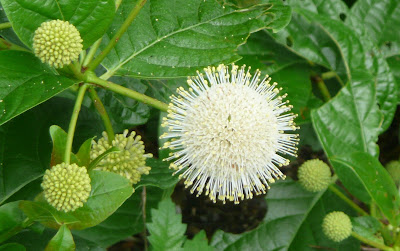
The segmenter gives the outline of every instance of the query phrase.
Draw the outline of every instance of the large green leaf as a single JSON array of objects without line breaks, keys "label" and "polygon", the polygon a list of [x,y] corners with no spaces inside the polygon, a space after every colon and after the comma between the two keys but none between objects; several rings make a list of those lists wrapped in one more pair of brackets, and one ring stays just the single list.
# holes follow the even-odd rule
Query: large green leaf
[{"label": "large green leaf", "polygon": [[201,230],[199,233],[194,236],[192,240],[186,240],[184,244],[183,249],[185,251],[212,251],[215,249],[214,248],[208,245],[208,240],[206,234],[204,230]]},{"label": "large green leaf", "polygon": [[[64,128],[68,128],[69,120],[74,104],[72,100],[61,98],[54,98],[17,117],[0,127],[0,204],[7,200],[11,196],[19,191],[26,185],[42,176],[45,170],[50,167],[50,158],[52,150],[52,146],[49,131],[51,125],[56,124]],[[79,117],[76,130],[80,132],[75,138],[74,143],[78,146],[88,138],[99,134],[102,123],[99,117],[88,111],[90,110],[83,107]],[[19,193],[18,199],[27,199],[24,195],[25,193],[29,194],[31,189],[28,186],[28,191]]]},{"label": "large green leaf", "polygon": [[358,0],[351,9],[351,15],[357,17],[364,25],[369,35],[369,39],[378,45],[380,45],[386,42],[400,42],[400,30],[395,28],[400,26],[400,2],[396,0],[384,0],[380,1],[366,0]]},{"label": "large green leaf", "polygon": [[112,20],[115,12],[115,5],[114,0],[52,0],[44,2],[40,1],[21,0],[17,1],[11,0],[0,0],[9,20],[12,24],[14,30],[19,37],[28,47],[32,47],[32,42],[35,30],[40,26],[42,22],[58,19],[67,21],[76,26],[80,33],[83,40],[84,48],[88,47],[104,34]]},{"label": "large green leaf", "polygon": [[266,216],[262,223],[254,230],[238,235],[225,233],[220,230],[214,235],[211,244],[218,250],[288,250],[291,246],[297,234],[301,235],[300,229],[303,224],[307,224],[306,220],[316,204],[320,199],[324,192],[316,193],[310,193],[301,188],[299,184],[291,180],[276,182],[268,192],[267,199],[268,211]]},{"label": "large green leaf", "polygon": [[386,58],[387,63],[395,79],[396,84],[398,93],[397,94],[398,99],[400,100],[400,56],[397,54],[390,57]]},{"label": "large green leaf", "polygon": [[66,225],[62,225],[55,236],[51,239],[47,246],[46,245],[45,251],[74,251],[75,249],[75,245],[72,234]]},{"label": "large green leaf", "polygon": [[94,226],[103,221],[118,209],[123,203],[133,193],[133,189],[128,180],[119,175],[114,173],[94,170],[90,172],[92,190],[88,199],[84,206],[72,212],[66,213],[57,210],[46,202],[42,194],[38,199],[38,201],[22,201],[20,207],[29,218],[37,220],[41,222],[48,227],[57,228],[62,224],[67,224],[70,229],[82,229]]},{"label": "large green leaf", "polygon": [[377,158],[375,158],[369,154],[364,152],[357,152],[349,155],[338,156],[330,159],[334,166],[337,162],[340,165],[345,166],[355,174],[361,181],[366,190],[375,203],[376,203],[386,217],[393,226],[398,226],[400,222],[400,197],[393,181],[385,169],[380,163]]},{"label": "large green leaf", "polygon": [[360,235],[365,238],[373,241],[378,243],[382,243],[383,245],[383,240],[382,238],[378,238],[377,235],[379,235],[378,231],[381,227],[379,220],[373,217],[369,216],[360,216],[362,217],[358,217],[352,218],[353,233],[354,232]]},{"label": "large green leaf", "polygon": [[173,176],[174,171],[170,169],[169,168],[169,163],[167,162],[163,162],[162,160],[151,158],[152,159],[148,159],[146,163],[151,167],[150,173],[147,175],[142,175],[141,180],[137,187],[146,186],[154,186],[163,189],[174,187],[175,185],[179,180],[178,176]]},{"label": "large green leaf", "polygon": [[[143,203],[142,199],[143,193],[143,188],[135,189],[135,192],[121,207],[103,222],[93,227],[82,230],[73,230],[74,236],[78,236],[84,240],[88,241],[90,243],[95,243],[100,246],[104,247],[108,247],[135,234],[142,232],[144,227],[143,209],[142,211]],[[151,222],[151,214],[150,210],[153,208],[157,208],[158,202],[162,199],[163,191],[155,187],[150,187],[146,187],[146,222]]]},{"label": "large green leaf", "polygon": [[[102,63],[108,71],[105,77],[109,77],[116,72],[140,78],[154,78],[181,77],[195,74],[195,71],[210,65],[233,62],[241,58],[236,53],[237,47],[245,42],[250,33],[268,26],[279,28],[273,26],[273,19],[281,20],[270,4],[263,4],[238,10],[228,5],[223,6],[220,1],[212,0],[208,1],[198,0],[189,1],[183,0],[149,0],[145,5],[125,34],[121,38],[111,52]],[[113,23],[107,33],[106,39],[103,40],[103,47],[107,44],[130,11],[133,5],[127,1],[123,1]],[[291,8],[281,8],[281,12],[289,12]]]},{"label": "large green leaf", "polygon": [[349,11],[349,10],[346,4],[341,0],[287,0],[288,4],[293,8],[300,9],[305,9],[312,12],[327,16],[332,19],[341,20],[339,19],[345,18]]},{"label": "large green leaf", "polygon": [[74,84],[74,81],[65,77],[57,75],[46,65],[41,63],[40,60],[30,53],[18,51],[0,51],[0,73],[1,77],[0,82],[0,125],[29,109],[45,101],[60,92]]},{"label": "large green leaf", "polygon": [[27,249],[24,246],[18,243],[8,243],[0,246],[0,251],[24,251]]},{"label": "large green leaf", "polygon": [[176,213],[175,204],[169,199],[163,199],[159,204],[158,209],[151,209],[152,219],[152,223],[148,223],[147,226],[150,235],[148,239],[154,250],[160,251],[165,250],[180,250],[185,239],[186,225],[182,223],[182,216]]}]

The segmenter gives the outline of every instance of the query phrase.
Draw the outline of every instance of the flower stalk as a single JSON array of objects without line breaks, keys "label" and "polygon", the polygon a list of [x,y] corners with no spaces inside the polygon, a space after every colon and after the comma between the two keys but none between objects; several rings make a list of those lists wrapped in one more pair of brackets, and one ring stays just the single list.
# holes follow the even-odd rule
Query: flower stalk
[{"label": "flower stalk", "polygon": [[111,82],[109,81],[104,80],[98,77],[92,72],[88,72],[84,75],[86,75],[86,82],[93,83],[106,89],[114,92],[131,98],[144,103],[162,111],[167,111],[168,109],[168,105],[158,100],[132,90]]},{"label": "flower stalk", "polygon": [[351,200],[338,189],[335,186],[335,184],[331,184],[328,188],[330,188],[328,189],[337,195],[337,196],[345,202],[356,211],[361,215],[366,216],[369,214],[365,211]]},{"label": "flower stalk", "polygon": [[68,131],[67,140],[65,151],[64,160],[65,163],[68,164],[70,163],[70,155],[71,155],[73,139],[77,121],[83,100],[85,92],[89,86],[88,84],[83,84],[79,89],[76,101],[74,107],[70,122]]},{"label": "flower stalk", "polygon": [[352,232],[351,235],[355,238],[366,244],[367,244],[373,247],[377,248],[381,250],[388,251],[393,251],[394,249],[385,245],[381,243],[376,242],[369,239],[365,238],[362,236],[354,232]]},{"label": "flower stalk", "polygon": [[148,0],[139,0],[133,8],[129,14],[127,18],[116,33],[111,39],[109,43],[104,49],[88,66],[88,70],[89,70],[93,71],[103,60],[114,47],[121,37],[126,31],[146,2]]},{"label": "flower stalk", "polygon": [[0,30],[5,29],[13,27],[12,26],[10,22],[6,22],[4,23],[0,23]]},{"label": "flower stalk", "polygon": [[0,51],[3,50],[15,50],[29,52],[31,53],[32,52],[28,50],[20,46],[19,46],[7,41],[4,39],[0,37]]}]

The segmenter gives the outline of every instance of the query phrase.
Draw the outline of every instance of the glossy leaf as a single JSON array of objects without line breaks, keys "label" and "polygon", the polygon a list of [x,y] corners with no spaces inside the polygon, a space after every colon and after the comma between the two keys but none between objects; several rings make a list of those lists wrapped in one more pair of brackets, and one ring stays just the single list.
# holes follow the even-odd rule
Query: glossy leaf
[{"label": "glossy leaf", "polygon": [[[53,145],[53,150],[52,150],[50,166],[54,166],[63,162],[64,162],[65,149],[67,140],[67,134],[61,127],[54,125],[53,124],[50,128],[50,135],[52,139]],[[70,158],[71,163],[75,163],[80,166],[82,166],[81,165],[78,159],[75,154],[71,153]]]},{"label": "glossy leaf", "polygon": [[72,234],[66,225],[62,225],[55,236],[51,239],[47,246],[46,245],[45,251],[74,251],[75,249],[75,245]]},{"label": "glossy leaf", "polygon": [[[252,250],[256,251],[260,250],[286,250],[290,248],[294,239],[297,234],[301,234],[300,229],[303,224],[307,224],[306,220],[312,211],[316,204],[320,199],[324,192],[316,193],[310,193],[301,188],[299,184],[291,180],[280,181],[273,185],[269,191],[267,197],[268,211],[265,218],[256,229],[239,235],[225,233],[220,230],[215,233],[210,244],[218,250]],[[280,229],[285,231],[276,231]]]},{"label": "glossy leaf", "polygon": [[397,96],[400,101],[400,55],[396,55],[386,58],[386,60],[388,64],[395,79],[395,81],[397,85]]},{"label": "glossy leaf", "polygon": [[74,84],[74,81],[65,77],[57,75],[46,65],[41,63],[39,59],[32,54],[27,52],[13,51],[0,51],[0,75],[2,76],[0,80],[0,125],[29,109],[45,101],[60,92]]},{"label": "glossy leaf", "polygon": [[329,18],[339,20],[346,17],[349,11],[347,6],[344,1],[340,0],[328,0],[330,1],[324,0],[287,0],[288,4],[295,9],[303,9],[322,15],[329,17]]},{"label": "glossy leaf", "polygon": [[176,214],[175,205],[170,199],[163,199],[159,204],[158,209],[151,209],[152,219],[152,223],[148,223],[147,226],[150,235],[148,239],[154,250],[180,250],[185,238],[184,234],[186,230],[186,225],[182,223],[182,215]]},{"label": "glossy leaf", "polygon": [[194,236],[192,240],[186,240],[184,244],[183,249],[185,251],[212,251],[215,249],[214,248],[208,245],[208,240],[206,234],[204,230],[202,230]]},{"label": "glossy leaf", "polygon": [[[286,15],[290,8],[282,8],[282,12],[278,13],[268,12],[272,4],[263,4],[249,8],[237,10],[229,5],[222,6],[221,2],[197,0],[192,1],[180,0],[152,0],[147,2],[128,30],[122,37],[103,63],[107,71],[106,76],[109,77],[115,72],[140,78],[155,78],[184,77],[195,74],[196,70],[200,70],[205,67],[211,65],[234,62],[240,58],[236,52],[237,47],[245,42],[250,33],[269,26],[279,29],[282,24],[274,26],[273,22],[274,18],[281,20],[282,15]],[[103,41],[103,47],[107,44],[132,7],[131,3],[124,1],[121,5],[112,25],[108,31],[106,37]]]},{"label": "glossy leaf", "polygon": [[393,226],[397,226],[400,222],[400,197],[393,181],[385,169],[376,158],[365,152],[357,152],[350,155],[343,155],[349,157],[344,157],[338,156],[330,159],[334,166],[337,163],[345,166],[355,174],[362,183],[370,196]]},{"label": "glossy leaf", "polygon": [[115,12],[115,4],[113,0],[66,0],[48,1],[44,3],[40,1],[20,0],[22,1],[6,0],[0,0],[9,20],[12,24],[14,30],[24,44],[31,48],[35,30],[44,22],[57,19],[68,21],[75,26],[79,31],[83,40],[84,48],[88,47],[104,34],[112,20]]},{"label": "glossy leaf", "polygon": [[178,176],[173,176],[174,171],[170,169],[169,168],[169,163],[167,162],[163,162],[162,160],[151,158],[152,159],[147,159],[147,165],[151,167],[150,173],[147,175],[142,175],[141,177],[141,181],[138,185],[137,187],[146,186],[154,186],[163,189],[169,188],[175,186],[175,185],[179,180]]},{"label": "glossy leaf", "polygon": [[398,18],[400,15],[400,2],[396,0],[384,0],[380,1],[362,0],[358,0],[354,5],[351,10],[351,14],[358,18],[364,25],[368,31],[369,37],[373,42],[379,45],[386,42],[393,41],[400,42],[400,30],[392,28],[400,26],[400,19]]},{"label": "glossy leaf", "polygon": [[365,238],[378,243],[382,243],[383,245],[383,239],[380,238],[375,235],[377,233],[381,226],[379,221],[375,218],[370,216],[364,216],[360,217],[352,218],[352,221],[353,231],[358,234],[364,237]]},{"label": "glossy leaf", "polygon": [[[142,210],[143,204],[142,198],[143,192],[143,188],[135,189],[135,193],[127,200],[109,217],[104,221],[97,225],[83,230],[73,230],[74,236],[78,236],[90,243],[95,243],[103,247],[108,247],[135,234],[142,232],[144,227]],[[157,208],[158,202],[162,199],[163,191],[157,188],[148,186],[150,187],[146,187],[146,222],[151,222],[151,208]]]},{"label": "glossy leaf", "polygon": [[91,171],[90,173],[92,190],[88,199],[84,206],[72,212],[66,213],[57,210],[46,202],[43,196],[39,196],[38,201],[22,201],[20,207],[29,218],[38,220],[48,227],[57,228],[62,224],[67,224],[70,229],[82,229],[97,225],[108,217],[118,209],[126,199],[128,199],[133,192],[133,189],[128,180],[117,174],[101,171]]},{"label": "glossy leaf", "polygon": [[78,163],[82,166],[88,167],[90,163],[90,152],[92,144],[92,142],[94,138],[89,138],[83,143],[76,154],[77,160],[78,158]]},{"label": "glossy leaf", "polygon": [[268,10],[268,14],[272,14],[274,19],[271,23],[267,25],[267,28],[273,30],[273,32],[277,32],[287,26],[291,19],[292,14],[292,10],[290,6],[285,4],[280,0],[270,0],[269,3],[272,3],[272,8]]}]

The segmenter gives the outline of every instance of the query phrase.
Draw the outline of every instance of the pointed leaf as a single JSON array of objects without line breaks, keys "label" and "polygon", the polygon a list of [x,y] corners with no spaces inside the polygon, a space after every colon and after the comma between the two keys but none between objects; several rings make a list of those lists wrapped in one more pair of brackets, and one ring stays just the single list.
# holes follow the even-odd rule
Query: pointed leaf
[{"label": "pointed leaf", "polygon": [[50,241],[47,246],[46,245],[45,251],[74,251],[75,249],[75,245],[72,234],[71,233],[67,226],[65,224],[60,227],[60,228],[57,233]]},{"label": "pointed leaf", "polygon": [[208,245],[208,240],[206,234],[204,230],[202,230],[194,236],[192,240],[186,240],[184,244],[184,251],[212,251],[215,249],[214,248]]},{"label": "pointed leaf", "polygon": [[146,186],[155,186],[164,189],[170,188],[175,186],[175,185],[179,180],[178,176],[173,176],[174,171],[170,169],[169,168],[169,163],[158,159],[151,158],[146,161],[147,165],[151,167],[151,169],[148,175],[142,175],[141,180],[137,187]]}]

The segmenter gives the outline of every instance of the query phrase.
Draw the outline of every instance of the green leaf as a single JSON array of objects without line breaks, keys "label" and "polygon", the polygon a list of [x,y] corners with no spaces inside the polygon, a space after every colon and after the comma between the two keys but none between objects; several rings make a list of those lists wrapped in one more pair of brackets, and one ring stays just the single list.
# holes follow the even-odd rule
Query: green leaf
[{"label": "green leaf", "polygon": [[80,164],[80,166],[83,166],[88,167],[90,163],[90,152],[92,144],[94,137],[86,140],[81,146],[76,154],[77,159]]},{"label": "green leaf", "polygon": [[400,197],[393,181],[385,169],[376,158],[365,152],[354,152],[356,153],[330,158],[333,165],[339,164],[345,166],[355,174],[362,183],[370,196],[393,226],[398,226],[400,222]]},{"label": "green leaf", "polygon": [[353,231],[358,234],[365,238],[373,241],[378,243],[382,243],[383,245],[383,239],[379,238],[375,235],[380,228],[381,227],[380,223],[376,218],[369,216],[362,216],[360,217],[352,218],[352,221]]},{"label": "green leaf", "polygon": [[15,51],[0,51],[0,75],[2,76],[0,80],[0,125],[29,109],[45,101],[60,92],[74,84],[74,81],[65,77],[54,74],[49,66],[41,63],[39,59],[32,54],[27,52]]},{"label": "green leaf", "polygon": [[387,63],[390,68],[393,75],[394,76],[397,87],[397,96],[399,101],[400,99],[400,55],[396,54],[398,55],[396,55],[386,58]]},{"label": "green leaf", "polygon": [[133,189],[128,180],[119,175],[114,173],[94,170],[90,172],[92,191],[87,201],[83,207],[79,208],[73,212],[65,213],[57,210],[46,202],[43,196],[39,196],[38,201],[22,201],[20,207],[29,218],[37,220],[41,222],[45,225],[52,228],[57,228],[63,224],[67,224],[70,229],[82,229],[97,225],[108,217],[118,209],[126,199],[128,199],[133,192]]},{"label": "green leaf", "polygon": [[46,2],[25,0],[18,1],[10,0],[0,0],[9,20],[12,24],[14,30],[24,44],[31,48],[35,30],[44,22],[57,19],[68,21],[75,26],[79,31],[83,40],[84,48],[88,47],[103,35],[111,22],[115,12],[115,4],[114,0],[54,0]]},{"label": "green leaf", "polygon": [[[150,108],[145,104],[119,94],[102,89],[98,89],[98,94],[103,103],[112,123],[113,127],[116,132],[121,132],[127,128],[131,128],[135,126],[145,124],[148,120],[150,116]],[[148,88],[147,86],[143,84],[140,80],[127,77],[114,77],[109,80],[125,87],[136,91],[140,93],[145,93]]]},{"label": "green leaf", "polygon": [[26,251],[26,248],[22,245],[18,243],[8,243],[0,246],[0,251]]},{"label": "green leaf", "polygon": [[[135,189],[135,192],[129,199],[125,201],[121,207],[103,222],[93,227],[82,230],[73,230],[74,236],[78,236],[84,240],[93,243],[95,243],[103,247],[108,247],[135,234],[142,232],[144,224],[143,220],[142,208],[143,204],[142,200],[143,188]],[[159,201],[162,199],[163,191],[155,187],[150,187],[146,187],[146,222],[151,222],[151,208],[157,208]]]},{"label": "green leaf", "polygon": [[[235,234],[225,233],[220,230],[216,232],[212,239],[211,244],[218,250],[252,250],[256,251],[260,250],[286,250],[290,248],[294,239],[297,234],[301,235],[300,229],[303,224],[307,224],[306,220],[316,204],[320,199],[324,192],[316,193],[310,193],[301,188],[299,184],[291,180],[280,181],[273,185],[268,192],[267,199],[268,211],[265,218],[255,230],[241,234]],[[283,225],[285,231],[277,231],[277,229],[282,229]]]},{"label": "green leaf", "polygon": [[328,0],[330,1],[322,0],[288,0],[287,2],[292,8],[297,9],[303,9],[319,14],[329,17],[329,18],[339,20],[346,17],[349,11],[348,7],[347,6],[344,1],[338,0]]},{"label": "green leaf", "polygon": [[62,225],[55,236],[51,239],[47,246],[46,245],[45,251],[74,251],[75,249],[75,245],[72,234],[66,225]]},{"label": "green leaf", "polygon": [[[7,28],[9,29],[1,29],[0,32],[0,36],[13,43],[19,45],[23,47],[25,47],[13,30],[12,28]],[[2,23],[9,22],[9,21],[0,2],[0,23]]]},{"label": "green leaf", "polygon": [[268,2],[273,4],[271,9],[268,10],[268,14],[272,14],[274,18],[271,24],[267,25],[267,28],[273,30],[273,32],[277,32],[279,31],[288,25],[291,19],[292,13],[291,7],[287,5],[283,4],[284,3],[280,0],[270,0]]},{"label": "green leaf", "polygon": [[148,239],[154,250],[180,250],[185,238],[186,225],[182,223],[182,216],[176,213],[175,204],[169,199],[163,199],[159,204],[158,209],[151,209],[152,219],[152,223],[148,223],[147,226],[150,235]]},{"label": "green leaf", "polygon": [[196,234],[192,240],[186,240],[183,247],[184,251],[212,251],[215,249],[214,248],[208,245],[208,240],[206,234],[204,230],[201,230],[200,232]]},{"label": "green leaf", "polygon": [[[273,13],[273,9],[268,13],[271,4],[263,4],[239,10],[227,5],[223,6],[217,1],[211,1],[195,0],[191,1],[181,0],[152,0],[147,2],[139,14],[111,52],[102,63],[107,70],[106,77],[109,77],[115,73],[132,76],[139,78],[155,78],[184,77],[195,74],[195,70],[200,70],[206,66],[233,62],[241,58],[236,53],[236,48],[247,40],[248,34],[269,26],[279,29],[283,24],[274,26],[273,19],[282,20],[283,16],[287,16],[291,8],[282,8],[282,13]],[[103,49],[113,36],[115,31],[121,24],[133,5],[125,0],[121,5],[102,45]]]},{"label": "green leaf", "polygon": [[147,175],[142,175],[141,177],[141,181],[138,185],[137,187],[146,186],[154,186],[163,189],[174,187],[175,185],[179,180],[178,176],[173,176],[174,171],[170,169],[169,168],[169,162],[163,162],[162,160],[151,158],[152,159],[147,159],[147,165],[151,167],[150,173]]},{"label": "green leaf", "polygon": [[25,218],[25,217],[22,212],[18,207],[19,201],[15,201],[17,202],[13,202],[5,204],[0,207],[0,243],[5,240],[5,238],[8,232],[14,228],[15,228],[22,225]]},{"label": "green leaf", "polygon": [[373,41],[376,45],[382,45],[383,43],[391,41],[400,42],[400,30],[393,27],[400,27],[400,2],[396,0],[386,0],[378,1],[362,0],[358,0],[353,6],[351,10],[351,15],[358,18],[364,25],[369,35],[369,39]]}]

